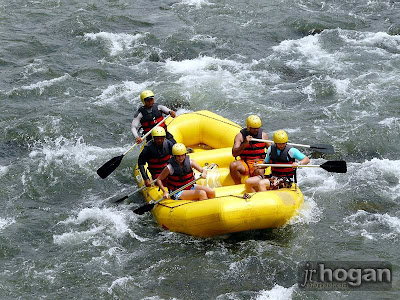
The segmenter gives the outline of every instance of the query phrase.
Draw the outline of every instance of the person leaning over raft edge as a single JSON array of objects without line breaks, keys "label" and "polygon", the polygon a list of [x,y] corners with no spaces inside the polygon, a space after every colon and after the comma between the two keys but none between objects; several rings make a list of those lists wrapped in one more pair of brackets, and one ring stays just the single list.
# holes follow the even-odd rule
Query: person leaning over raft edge
[{"label": "person leaning over raft edge", "polygon": [[[192,169],[193,168],[201,172],[202,178],[206,178],[207,170],[198,165],[195,161],[189,158],[185,145],[181,143],[177,143],[172,148],[172,153],[173,157],[169,160],[167,165],[158,177],[156,183],[162,191],[165,199],[169,198],[169,194],[162,183],[165,182],[170,192],[172,192],[189,183],[194,180],[194,173]],[[195,184],[190,186],[174,195],[173,199],[198,200],[204,200],[215,197],[215,192],[212,188]]]},{"label": "person leaning over raft edge", "polygon": [[[154,93],[150,90],[144,90],[140,95],[140,99],[143,104],[136,112],[131,126],[131,130],[136,140],[136,143],[139,144],[142,142],[142,138],[138,136],[138,131],[139,123],[141,126],[145,135],[148,132],[153,129],[153,127],[163,119],[163,114],[170,115],[174,118],[176,117],[176,112],[166,107],[166,106],[155,103]],[[176,143],[173,136],[168,132],[166,124],[162,122],[161,126],[165,129],[166,133],[166,138],[174,144]],[[150,134],[147,138],[147,142],[151,139]]]},{"label": "person leaning over raft edge", "polygon": [[[245,184],[246,188],[246,192],[252,192],[263,191],[282,188],[287,188],[291,187],[296,170],[297,169],[290,166],[307,165],[310,161],[310,159],[296,148],[287,145],[288,139],[287,133],[283,130],[279,130],[274,133],[273,138],[274,143],[268,148],[264,163],[274,164],[287,164],[288,168],[276,167],[271,167],[271,175],[266,176],[262,175],[258,175],[247,179]],[[257,167],[256,168],[263,169],[266,167]]]},{"label": "person leaning over raft edge", "polygon": [[157,126],[152,129],[151,136],[152,134],[152,139],[145,145],[138,158],[138,163],[139,169],[145,184],[147,187],[151,186],[151,182],[145,169],[146,162],[148,165],[147,169],[150,173],[153,179],[156,179],[162,171],[166,166],[168,161],[171,157],[173,144],[171,141],[166,139],[166,133],[163,127]]},{"label": "person leaning over raft edge", "polygon": [[249,175],[250,177],[256,175],[264,175],[264,170],[254,168],[254,163],[261,163],[264,159],[266,154],[265,152],[270,143],[260,142],[251,142],[251,138],[264,139],[268,139],[268,137],[261,127],[262,123],[260,118],[255,115],[250,115],[246,120],[246,128],[242,129],[234,138],[234,144],[232,150],[232,154],[235,158],[240,155],[240,160],[236,160],[230,164],[230,174],[236,185],[241,183],[241,176]]}]

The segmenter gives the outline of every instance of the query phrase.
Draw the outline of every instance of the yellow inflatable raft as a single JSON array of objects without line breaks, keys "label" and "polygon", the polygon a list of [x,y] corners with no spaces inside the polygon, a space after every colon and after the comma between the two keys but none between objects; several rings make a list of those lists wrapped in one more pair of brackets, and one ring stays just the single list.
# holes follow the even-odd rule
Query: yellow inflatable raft
[{"label": "yellow inflatable raft", "polygon": [[[209,111],[200,111],[181,115],[173,119],[167,118],[168,129],[174,136],[177,142],[183,143],[194,150],[189,156],[202,166],[214,164],[218,166],[209,171],[206,179],[200,180],[196,183],[213,187],[216,193],[216,198],[202,201],[173,200],[169,199],[162,201],[151,210],[157,222],[165,229],[201,237],[207,237],[242,231],[259,229],[274,228],[284,225],[296,212],[303,202],[303,195],[295,183],[290,189],[251,193],[248,199],[242,198],[245,191],[244,184],[235,185],[229,173],[229,165],[234,159],[231,152],[235,135],[240,131],[241,127],[233,122]],[[147,202],[160,200],[162,194],[157,187],[152,187],[143,190],[143,194]],[[142,187],[144,183],[137,165],[134,172],[138,186]]]}]

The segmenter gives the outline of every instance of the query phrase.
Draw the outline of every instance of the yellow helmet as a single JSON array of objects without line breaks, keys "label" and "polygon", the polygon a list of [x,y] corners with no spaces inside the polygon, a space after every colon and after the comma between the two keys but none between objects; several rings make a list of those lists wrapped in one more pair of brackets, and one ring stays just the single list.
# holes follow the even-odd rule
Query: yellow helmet
[{"label": "yellow helmet", "polygon": [[145,90],[140,94],[140,98],[143,104],[145,104],[145,99],[151,97],[155,98],[154,97],[154,93],[150,90]]},{"label": "yellow helmet", "polygon": [[254,115],[251,115],[247,118],[246,123],[247,130],[249,130],[249,128],[260,128],[262,124],[261,120],[258,116]]},{"label": "yellow helmet", "polygon": [[173,145],[172,150],[172,154],[175,155],[182,155],[187,153],[187,150],[185,145],[181,143],[175,143],[177,144]]},{"label": "yellow helmet", "polygon": [[163,127],[157,126],[153,128],[151,134],[154,140],[154,137],[164,137],[166,136],[166,132]]},{"label": "yellow helmet", "polygon": [[288,136],[286,132],[287,131],[282,130],[278,130],[274,133],[273,138],[273,140],[275,144],[278,143],[287,143],[288,141]]}]

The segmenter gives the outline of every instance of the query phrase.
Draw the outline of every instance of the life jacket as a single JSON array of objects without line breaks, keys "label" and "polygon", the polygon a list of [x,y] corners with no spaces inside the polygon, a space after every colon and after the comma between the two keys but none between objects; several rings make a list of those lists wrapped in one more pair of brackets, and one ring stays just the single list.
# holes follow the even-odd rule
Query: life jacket
[{"label": "life jacket", "polygon": [[[266,145],[264,142],[249,142],[249,144],[248,144],[240,155],[240,159],[245,160],[262,160],[264,159],[266,155],[265,151]],[[243,137],[243,144],[245,140],[248,135],[252,135],[247,131],[247,128],[245,128],[240,131]],[[264,131],[260,127],[257,136],[253,136],[253,138],[262,139],[262,132]]]},{"label": "life jacket", "polygon": [[[149,114],[146,107],[143,106],[138,110],[142,115],[140,122],[143,129],[143,133],[145,134],[151,130],[152,130],[154,126],[158,123],[163,120],[163,118],[162,114],[159,110],[158,108],[159,104],[155,103],[154,103]],[[164,122],[162,124],[158,126],[162,126],[167,132],[167,127]]]},{"label": "life jacket", "polygon": [[[168,164],[171,164],[174,170],[173,174],[168,176],[167,179],[167,186],[170,191],[174,191],[178,189],[188,183],[194,180],[194,174],[190,164],[190,160],[189,156],[186,156],[184,161],[183,164],[183,168],[179,165],[177,161],[172,157],[168,162]],[[192,186],[193,185],[186,187],[185,190],[189,190]]]},{"label": "life jacket", "polygon": [[151,158],[147,161],[148,165],[148,169],[153,179],[157,178],[158,176],[166,166],[168,161],[171,157],[172,150],[172,143],[165,139],[162,145],[162,147],[158,148],[152,139],[147,145],[145,146],[149,148],[151,154]]},{"label": "life jacket", "polygon": [[[273,164],[286,164],[291,165],[294,161],[295,163],[295,159],[290,157],[288,153],[289,151],[292,147],[288,145],[286,145],[285,149],[281,151],[280,155],[277,154],[277,150],[278,150],[275,144],[271,145],[270,159],[270,163]],[[272,167],[271,170],[271,174],[272,176],[283,177],[291,177],[295,176],[295,172],[296,172],[295,168],[287,167],[289,168],[276,167]]]}]

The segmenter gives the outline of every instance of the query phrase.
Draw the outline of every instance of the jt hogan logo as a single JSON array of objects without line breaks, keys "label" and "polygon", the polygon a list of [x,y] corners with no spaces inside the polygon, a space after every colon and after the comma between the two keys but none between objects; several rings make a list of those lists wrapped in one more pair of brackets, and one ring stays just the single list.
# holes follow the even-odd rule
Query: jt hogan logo
[{"label": "jt hogan logo", "polygon": [[308,290],[372,290],[379,291],[390,290],[392,286],[392,267],[390,263],[386,262],[371,262],[349,261],[331,261],[319,262],[313,261],[311,262],[301,262],[298,266],[298,281],[299,287]]}]

